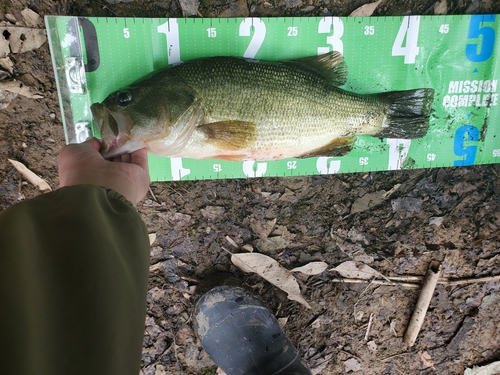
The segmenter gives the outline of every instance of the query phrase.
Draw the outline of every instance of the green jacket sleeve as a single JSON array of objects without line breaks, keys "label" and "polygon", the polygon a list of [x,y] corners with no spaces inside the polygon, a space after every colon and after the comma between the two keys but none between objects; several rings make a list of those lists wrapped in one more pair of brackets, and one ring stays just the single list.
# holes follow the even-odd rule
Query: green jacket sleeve
[{"label": "green jacket sleeve", "polygon": [[139,374],[142,342],[144,332],[149,262],[149,243],[146,228],[139,215],[125,198],[113,191],[90,185],[78,185],[64,188],[12,206],[0,213],[0,374],[7,375],[14,374],[59,375],[78,374],[135,375]]}]

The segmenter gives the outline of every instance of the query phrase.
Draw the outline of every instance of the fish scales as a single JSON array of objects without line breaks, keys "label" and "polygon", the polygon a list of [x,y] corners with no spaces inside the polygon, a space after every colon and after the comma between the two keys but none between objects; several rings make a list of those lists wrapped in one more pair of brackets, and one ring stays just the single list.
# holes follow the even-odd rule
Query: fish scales
[{"label": "fish scales", "polygon": [[202,99],[206,123],[236,119],[257,124],[258,134],[254,145],[255,153],[260,155],[279,149],[289,149],[293,152],[305,152],[338,137],[351,136],[359,132],[359,128],[364,126],[364,134],[375,133],[381,129],[383,116],[382,112],[383,104],[375,99],[351,94],[332,86],[327,80],[316,74],[281,63],[265,63],[234,58],[213,61],[208,58],[174,66],[171,73],[183,79]]}]

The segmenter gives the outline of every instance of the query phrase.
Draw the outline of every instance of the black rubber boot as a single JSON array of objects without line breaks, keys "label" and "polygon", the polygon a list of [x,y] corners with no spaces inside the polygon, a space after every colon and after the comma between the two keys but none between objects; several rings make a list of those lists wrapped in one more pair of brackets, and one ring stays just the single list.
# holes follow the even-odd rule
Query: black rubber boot
[{"label": "black rubber boot", "polygon": [[228,375],[311,375],[310,371],[299,355],[297,350],[283,332],[276,319],[260,300],[239,287],[219,286],[212,289],[202,296],[196,304],[194,314],[196,325],[195,329],[203,347],[217,366],[221,368]]}]

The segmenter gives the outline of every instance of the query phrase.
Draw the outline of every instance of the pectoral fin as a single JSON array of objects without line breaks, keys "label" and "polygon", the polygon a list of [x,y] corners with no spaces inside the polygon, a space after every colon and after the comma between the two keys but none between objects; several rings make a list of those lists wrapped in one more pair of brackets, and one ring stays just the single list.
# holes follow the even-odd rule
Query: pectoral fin
[{"label": "pectoral fin", "polygon": [[235,120],[224,121],[211,123],[201,125],[197,128],[204,133],[207,139],[207,142],[220,149],[232,151],[239,150],[249,147],[255,142],[256,136],[256,124],[251,122],[247,122]]},{"label": "pectoral fin", "polygon": [[338,138],[323,146],[306,154],[299,156],[302,158],[317,156],[343,156],[347,154],[352,150],[355,140],[355,136],[348,137]]}]

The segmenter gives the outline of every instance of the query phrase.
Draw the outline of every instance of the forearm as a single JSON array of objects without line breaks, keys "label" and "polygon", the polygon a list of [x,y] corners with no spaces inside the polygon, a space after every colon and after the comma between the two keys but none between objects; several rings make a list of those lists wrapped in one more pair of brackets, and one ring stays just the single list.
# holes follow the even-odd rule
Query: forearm
[{"label": "forearm", "polygon": [[0,374],[36,374],[138,374],[145,317],[149,254],[149,246],[146,227],[137,212],[117,193],[88,184],[63,188],[56,191],[16,205],[0,213]]}]

